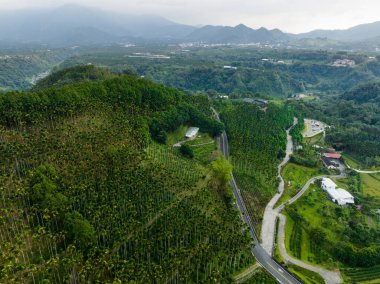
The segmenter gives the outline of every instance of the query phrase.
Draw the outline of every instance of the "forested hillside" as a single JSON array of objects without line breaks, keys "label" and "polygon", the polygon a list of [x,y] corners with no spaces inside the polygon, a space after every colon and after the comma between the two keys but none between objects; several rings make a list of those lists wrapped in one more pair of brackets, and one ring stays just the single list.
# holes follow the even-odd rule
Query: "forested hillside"
[{"label": "forested hillside", "polygon": [[[375,80],[380,77],[379,59],[369,59],[367,54],[318,50],[276,49],[248,47],[172,47],[138,47],[122,48],[94,49],[84,54],[69,58],[62,63],[61,67],[73,66],[90,62],[97,66],[108,66],[112,71],[119,72],[127,70],[151,80],[194,92],[211,90],[228,95],[238,96],[259,94],[268,96],[287,97],[299,93],[335,94],[345,92],[359,84]],[[347,59],[355,61],[355,66],[333,66],[333,62],[340,59]],[[151,55],[161,55],[165,57],[150,58]]]},{"label": "forested hillside", "polygon": [[278,184],[277,177],[277,167],[281,160],[285,155],[286,141],[286,134],[285,130],[292,124],[293,118],[293,111],[286,105],[282,106],[270,105],[267,111],[263,111],[254,105],[240,103],[226,104],[221,108],[223,109],[221,117],[225,124],[227,133],[229,138],[230,150],[234,166],[234,174],[239,187],[257,232],[260,232],[263,213],[266,205],[275,193]]},{"label": "forested hillside", "polygon": [[68,56],[68,52],[63,50],[58,50],[56,51],[26,52],[15,53],[9,53],[9,54],[0,52],[0,91],[15,90],[24,90],[29,88],[38,80],[39,76],[43,76],[51,70],[53,66],[59,63]]},{"label": "forested hillside", "polygon": [[[223,130],[223,125],[211,119],[208,99],[203,96],[190,96],[173,89],[130,76],[123,76],[101,81],[89,81],[58,87],[43,88],[34,92],[0,94],[0,187],[0,283],[163,283],[226,283],[229,277],[254,261],[249,249],[250,241],[234,208],[225,202],[215,187],[213,170],[205,164],[183,157],[177,150],[155,141],[165,142],[167,134],[181,125],[198,125],[202,131],[215,136]],[[77,77],[65,74],[64,79]],[[59,81],[61,76],[51,76]]]},{"label": "forested hillside", "polygon": [[362,84],[339,96],[330,97],[326,97],[320,100],[305,102],[296,102],[295,105],[297,109],[307,117],[317,118],[332,126],[327,132],[327,141],[337,149],[346,151],[361,161],[368,167],[376,166],[380,165],[380,108],[379,101],[380,97],[379,84],[375,83]]}]

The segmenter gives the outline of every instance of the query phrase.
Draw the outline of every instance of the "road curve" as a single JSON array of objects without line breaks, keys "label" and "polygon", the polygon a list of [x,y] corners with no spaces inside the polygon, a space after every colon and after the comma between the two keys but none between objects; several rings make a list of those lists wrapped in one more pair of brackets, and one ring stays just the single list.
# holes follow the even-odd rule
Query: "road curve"
[{"label": "road curve", "polygon": [[[239,189],[234,178],[233,174],[231,174],[231,179],[230,183],[236,200],[237,206],[242,215],[243,220],[247,225],[249,229],[250,233],[255,245],[252,249],[252,253],[256,258],[259,263],[263,266],[265,270],[273,276],[279,283],[286,284],[301,284],[301,282],[288,272],[280,265],[275,261],[272,258],[263,248],[258,241],[256,232],[254,228],[250,217],[247,210]],[[218,139],[220,149],[227,159],[229,157],[228,140],[225,130]],[[217,120],[220,121],[219,117],[216,111],[212,107],[212,110]]]}]

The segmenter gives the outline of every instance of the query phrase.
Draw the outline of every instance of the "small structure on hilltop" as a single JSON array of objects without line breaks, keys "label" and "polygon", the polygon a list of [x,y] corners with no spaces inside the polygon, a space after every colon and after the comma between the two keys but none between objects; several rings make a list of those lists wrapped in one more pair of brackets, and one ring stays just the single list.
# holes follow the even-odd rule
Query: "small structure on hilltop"
[{"label": "small structure on hilltop", "polygon": [[354,204],[354,197],[347,191],[343,189],[339,188],[337,188],[337,186],[331,179],[327,178],[323,178],[322,181],[322,186],[321,184],[322,189],[326,191],[329,195],[333,202],[335,202],[340,205]]},{"label": "small structure on hilltop", "polygon": [[190,129],[186,132],[185,137],[189,139],[193,139],[196,138],[197,135],[199,131],[199,128],[195,127],[190,127],[192,128],[188,128]]}]

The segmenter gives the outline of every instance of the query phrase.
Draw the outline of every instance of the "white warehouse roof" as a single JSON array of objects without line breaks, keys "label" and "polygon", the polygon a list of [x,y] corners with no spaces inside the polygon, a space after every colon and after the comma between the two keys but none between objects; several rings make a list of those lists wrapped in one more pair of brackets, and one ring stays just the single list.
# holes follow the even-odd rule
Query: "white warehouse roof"
[{"label": "white warehouse roof", "polygon": [[199,128],[195,127],[192,127],[186,132],[185,137],[187,138],[191,138],[197,135],[199,131]]},{"label": "white warehouse roof", "polygon": [[322,180],[322,184],[327,187],[335,188],[336,186],[336,185],[331,179],[327,178],[323,178]]},{"label": "white warehouse roof", "polygon": [[337,186],[331,179],[327,178],[323,178],[322,183],[322,187],[329,195],[333,201],[333,202],[337,202],[339,205],[354,204],[354,197],[347,191],[343,189],[339,188],[337,188]]}]

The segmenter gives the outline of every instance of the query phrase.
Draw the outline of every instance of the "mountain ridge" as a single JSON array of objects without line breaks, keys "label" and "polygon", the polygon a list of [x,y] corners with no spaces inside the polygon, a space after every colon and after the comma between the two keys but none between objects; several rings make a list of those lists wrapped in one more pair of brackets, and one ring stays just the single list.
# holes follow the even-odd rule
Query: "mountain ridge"
[{"label": "mountain ridge", "polygon": [[152,15],[142,15],[124,14],[120,12],[112,12],[84,6],[69,4],[54,9],[32,10],[25,9],[6,12],[0,12],[0,42],[14,42],[26,44],[37,44],[53,46],[91,45],[112,44],[124,42],[152,41],[181,42],[201,42],[214,44],[221,43],[243,44],[252,43],[284,43],[302,39],[312,39],[325,38],[337,41],[351,43],[380,37],[380,21],[356,26],[343,30],[315,30],[307,33],[295,34],[283,32],[279,29],[268,29],[264,27],[254,29],[242,24],[234,26],[210,25],[199,27],[177,23],[160,16]]}]

